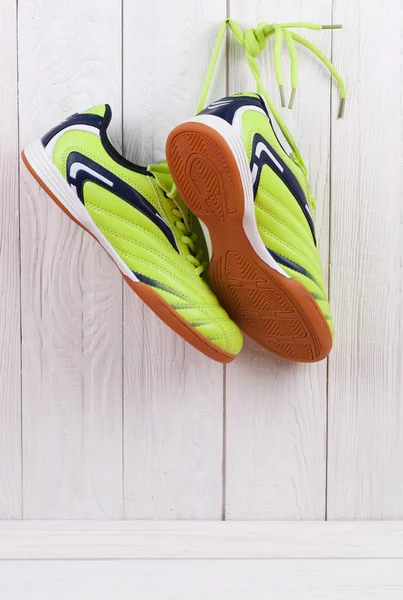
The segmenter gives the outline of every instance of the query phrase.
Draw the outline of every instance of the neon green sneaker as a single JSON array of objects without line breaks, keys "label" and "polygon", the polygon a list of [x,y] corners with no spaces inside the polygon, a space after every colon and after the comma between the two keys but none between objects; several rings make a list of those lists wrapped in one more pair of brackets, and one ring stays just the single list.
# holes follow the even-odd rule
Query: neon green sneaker
[{"label": "neon green sneaker", "polygon": [[237,326],[232,322],[203,278],[205,250],[203,235],[195,218],[190,214],[177,194],[165,162],[145,168],[130,163],[113,148],[107,137],[107,128],[111,119],[111,108],[107,105],[99,105],[83,113],[73,115],[23,151],[22,157],[29,170],[49,195],[70,218],[87,231],[100,243],[117,265],[127,283],[166,324],[204,354],[219,362],[231,362],[240,351],[242,344],[242,336]]},{"label": "neon green sneaker", "polygon": [[[291,56],[292,93],[290,105],[294,102],[297,78],[294,40],[307,46],[326,64],[339,83],[342,99],[341,113],[344,109],[345,88],[333,66],[316,48],[288,28],[302,26],[319,30],[323,27],[311,24],[260,25],[244,34],[236,23],[226,20],[220,33],[199,105],[197,116],[181,124],[171,132],[167,141],[167,160],[175,183],[183,200],[202,222],[211,251],[209,270],[210,282],[219,299],[230,315],[243,331],[267,349],[291,360],[305,362],[319,361],[327,356],[332,346],[333,324],[315,236],[314,217],[315,202],[310,189],[307,171],[297,147],[281,116],[262,85],[258,66],[255,58],[271,35],[276,34],[274,59],[283,105],[285,101],[280,61],[281,41],[284,36]],[[230,27],[238,42],[244,46],[247,59],[257,82],[258,93],[237,94],[214,102],[203,109],[226,26]],[[272,125],[270,114],[274,117],[292,151],[288,153],[281,144]]]}]

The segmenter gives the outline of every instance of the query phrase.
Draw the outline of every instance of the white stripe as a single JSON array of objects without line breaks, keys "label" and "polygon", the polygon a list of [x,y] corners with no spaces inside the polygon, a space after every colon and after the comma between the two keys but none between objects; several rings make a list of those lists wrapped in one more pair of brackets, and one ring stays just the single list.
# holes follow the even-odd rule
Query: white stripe
[{"label": "white stripe", "polygon": [[275,157],[270,150],[263,142],[259,142],[256,147],[255,152],[255,154],[259,159],[262,152],[265,152],[271,159],[282,173],[285,170]]},{"label": "white stripe", "polygon": [[157,212],[155,214],[156,218],[157,216],[167,227],[171,227],[170,226],[161,215]]},{"label": "white stripe", "polygon": [[252,172],[251,172],[253,184],[255,184],[258,172],[258,166],[255,162],[253,165]]},{"label": "white stripe", "polygon": [[46,152],[52,160],[53,156],[55,147],[58,141],[66,132],[71,131],[84,131],[95,135],[98,137],[100,136],[100,132],[98,128],[92,126],[81,124],[74,124],[76,125],[69,126],[64,128],[52,138],[46,146]]},{"label": "white stripe", "polygon": [[87,172],[97,179],[105,183],[111,187],[113,187],[113,182],[108,179],[82,163],[78,162],[74,162],[70,168],[70,178],[75,179],[78,172],[83,171]]},{"label": "white stripe", "polygon": [[215,101],[210,104],[214,105],[212,104],[218,104],[231,103],[232,101],[232,99],[221,99],[216,101]]},{"label": "white stripe", "polygon": [[213,103],[208,106],[208,109],[212,109],[213,108],[226,106],[232,103],[230,102],[232,101],[221,101]]}]

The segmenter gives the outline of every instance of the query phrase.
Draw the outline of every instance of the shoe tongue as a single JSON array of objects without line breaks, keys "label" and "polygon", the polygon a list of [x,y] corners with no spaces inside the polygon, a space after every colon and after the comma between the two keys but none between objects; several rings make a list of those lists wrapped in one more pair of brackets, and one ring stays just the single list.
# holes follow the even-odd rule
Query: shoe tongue
[{"label": "shoe tongue", "polygon": [[158,164],[149,165],[147,168],[153,174],[159,185],[169,197],[173,199],[174,203],[181,213],[183,220],[187,227],[188,231],[196,234],[194,240],[197,249],[197,253],[200,254],[201,262],[208,264],[209,260],[209,256],[204,234],[199,221],[196,216],[192,214],[180,196],[172,179],[166,160],[165,160]]},{"label": "shoe tongue", "polygon": [[171,174],[168,167],[166,160],[165,160],[158,164],[149,165],[147,168],[155,177],[159,185],[168,196],[174,201],[181,213],[185,223],[189,228],[189,210],[178,193]]},{"label": "shoe tongue", "polygon": [[154,175],[158,183],[167,195],[171,194],[173,192],[174,184],[173,180],[168,167],[166,160],[165,160],[160,163],[148,165],[147,169]]}]

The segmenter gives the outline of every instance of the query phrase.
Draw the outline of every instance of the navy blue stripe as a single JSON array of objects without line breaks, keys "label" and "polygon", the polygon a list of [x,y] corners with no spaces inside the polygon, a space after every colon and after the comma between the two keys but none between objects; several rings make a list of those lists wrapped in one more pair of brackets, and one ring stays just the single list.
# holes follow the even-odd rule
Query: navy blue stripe
[{"label": "navy blue stripe", "polygon": [[[132,271],[138,280],[148,285],[168,292],[182,299],[186,299],[184,295],[166,285],[161,283],[156,280],[138,272]],[[187,306],[178,305],[179,307],[184,308],[192,308],[192,306],[185,307]]]},{"label": "navy blue stripe", "polygon": [[[157,210],[135,189],[111,172],[79,152],[71,152],[68,157],[66,165],[67,181],[70,185],[75,186],[78,196],[84,205],[83,187],[85,183],[89,181],[109,191],[128,203],[139,211],[152,221],[164,234],[176,251],[178,250],[174,236],[171,229],[160,216]],[[78,170],[75,178],[71,177],[70,172],[72,165],[77,162],[86,166],[102,177],[110,181],[113,185],[109,185],[96,176],[84,170]]]},{"label": "navy blue stripe", "polygon": [[42,137],[42,143],[45,147],[49,143],[51,139],[61,131],[66,128],[77,124],[91,126],[100,129],[102,124],[103,119],[101,116],[94,114],[74,114],[61,123],[57,125]]},{"label": "navy blue stripe", "polygon": [[248,105],[249,106],[255,106],[261,109],[267,114],[267,110],[265,105],[260,96],[229,96],[212,103],[197,114],[208,114],[220,117],[221,118],[231,124],[233,120],[235,113],[240,107]]},{"label": "navy blue stripe", "polygon": [[[285,184],[295,198],[301,208],[310,228],[315,244],[316,242],[314,224],[310,214],[308,202],[304,193],[297,179],[290,169],[278,154],[266,140],[257,132],[254,136],[252,146],[252,153],[250,166],[251,172],[255,164],[258,169],[256,178],[254,184],[254,192],[255,198],[257,192],[260,180],[262,169],[264,165],[268,165],[280,178]],[[259,143],[262,143],[270,152],[282,168],[282,171],[266,152],[262,151],[259,157],[255,156],[256,148]]]},{"label": "navy blue stripe", "polygon": [[321,289],[320,285],[312,274],[300,265],[278,253],[268,248],[267,249],[268,251],[277,263],[281,265],[291,269],[305,276],[311,280]]},{"label": "navy blue stripe", "polygon": [[143,283],[144,283],[153,287],[159,287],[157,281],[144,275],[134,271],[132,271],[136,278]]}]

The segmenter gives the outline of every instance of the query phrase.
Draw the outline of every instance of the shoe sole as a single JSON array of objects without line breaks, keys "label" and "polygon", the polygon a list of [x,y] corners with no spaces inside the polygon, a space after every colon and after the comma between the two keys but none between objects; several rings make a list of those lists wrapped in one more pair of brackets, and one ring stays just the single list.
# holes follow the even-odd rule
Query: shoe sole
[{"label": "shoe sole", "polygon": [[332,334],[325,318],[314,298],[302,284],[288,276],[274,260],[264,246],[258,231],[254,211],[253,189],[249,165],[242,144],[229,124],[214,116],[201,116],[177,126],[168,137],[166,151],[168,164],[178,190],[188,207],[208,229],[212,254],[209,269],[210,283],[220,301],[230,316],[244,332],[266,349],[287,359],[300,362],[315,362],[324,359],[330,352],[332,345]]},{"label": "shoe sole", "polygon": [[194,327],[189,324],[162,298],[148,286],[136,279],[134,275],[117,254],[106,238],[98,229],[79,199],[75,196],[76,207],[72,203],[72,191],[47,154],[39,139],[22,152],[21,156],[25,166],[48,195],[70,219],[87,232],[98,242],[112,259],[120,271],[124,279],[129,286],[156,315],[169,327],[195,348],[208,357],[220,363],[230,363],[236,356],[221,349],[202,336]]}]

